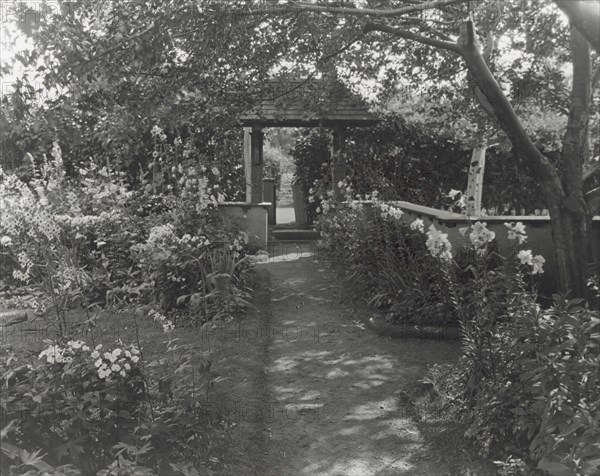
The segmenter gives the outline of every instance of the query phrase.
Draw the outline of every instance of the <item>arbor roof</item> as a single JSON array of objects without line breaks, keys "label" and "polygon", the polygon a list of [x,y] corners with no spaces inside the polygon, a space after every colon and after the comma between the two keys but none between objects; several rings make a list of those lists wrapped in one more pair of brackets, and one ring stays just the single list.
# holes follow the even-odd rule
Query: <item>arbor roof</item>
[{"label": "arbor roof", "polygon": [[339,80],[329,79],[313,79],[309,80],[270,80],[266,82],[265,87],[255,106],[240,116],[240,123],[246,127],[255,125],[265,127],[295,127],[368,126],[378,123],[379,119],[369,111],[368,107],[361,98],[351,92]]}]

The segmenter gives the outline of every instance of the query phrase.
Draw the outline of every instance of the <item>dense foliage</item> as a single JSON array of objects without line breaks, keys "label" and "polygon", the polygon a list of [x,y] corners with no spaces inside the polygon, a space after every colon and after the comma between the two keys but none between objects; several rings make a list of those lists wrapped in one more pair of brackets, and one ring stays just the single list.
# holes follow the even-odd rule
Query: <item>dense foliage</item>
[{"label": "dense foliage", "polygon": [[[1,173],[0,200],[3,211],[0,233],[2,240],[0,252],[9,259],[3,274],[12,283],[22,282],[40,286],[44,292],[45,306],[60,316],[71,307],[102,303],[119,304],[130,302],[149,304],[170,312],[189,310],[197,322],[204,322],[223,312],[233,311],[237,304],[245,303],[246,292],[241,277],[245,269],[243,253],[248,237],[218,212],[217,205],[223,198],[220,185],[224,180],[218,167],[185,159],[168,171],[151,168],[142,174],[142,187],[132,190],[123,174],[105,167],[99,168],[92,162],[88,167],[77,169],[78,179],[66,177],[60,147],[55,143],[51,159],[44,158],[42,165],[32,164],[34,178],[27,184],[14,175]],[[153,131],[163,141],[165,134],[156,127]],[[155,166],[163,158],[157,152]]]},{"label": "dense foliage", "polygon": [[321,244],[341,262],[344,274],[353,287],[364,294],[373,306],[382,310],[395,321],[416,323],[420,325],[457,323],[460,327],[463,352],[459,364],[435,366],[426,378],[442,399],[440,410],[465,426],[465,433],[483,453],[495,457],[501,474],[511,475],[547,472],[552,475],[591,475],[600,468],[597,457],[600,432],[600,383],[596,372],[600,361],[600,315],[581,300],[568,300],[556,294],[554,305],[544,309],[538,304],[532,277],[543,272],[544,258],[526,249],[527,232],[521,223],[506,223],[508,237],[514,245],[505,257],[498,253],[495,234],[480,221],[460,230],[468,240],[463,249],[454,249],[447,236],[432,224],[426,232],[423,220],[406,221],[402,209],[391,203],[380,201],[375,193],[368,202],[347,201],[338,204],[323,196],[323,210],[317,224],[322,234]]},{"label": "dense foliage", "polygon": [[387,318],[391,321],[424,325],[456,323],[456,315],[452,314],[449,292],[437,260],[428,253],[418,224],[411,226],[398,219],[402,213],[400,209],[375,198],[374,202],[364,205],[353,202],[346,204],[336,203],[325,198],[322,202],[323,212],[317,223],[322,245],[332,252],[337,260],[346,269],[345,276],[350,286],[359,288],[365,295],[370,305],[386,313]]},{"label": "dense foliage", "polygon": [[[388,114],[376,127],[349,129],[344,153],[347,165],[347,179],[357,193],[363,196],[371,190],[378,190],[382,200],[402,200],[421,205],[445,209],[451,205],[445,193],[449,189],[466,190],[471,151],[459,143],[434,132],[429,132],[421,126],[411,125],[399,116]],[[501,148],[491,148],[488,152],[484,181],[483,208],[498,214],[531,214],[544,208],[538,184],[526,171],[525,165],[511,152]],[[296,166],[297,181],[302,185],[305,197],[309,198],[311,189],[331,187],[330,132],[324,129],[306,130],[296,141],[293,155]],[[319,202],[318,198],[307,204],[310,217],[314,220]]]},{"label": "dense foliage", "polygon": [[[141,172],[138,187],[130,187],[127,174],[92,162],[75,169],[75,177],[67,176],[60,146],[55,142],[50,157],[30,158],[30,182],[0,170],[0,252],[4,258],[2,288],[26,288],[35,299],[11,305],[29,304],[51,334],[38,359],[9,353],[0,366],[2,377],[2,474],[27,474],[191,474],[210,463],[215,453],[215,443],[226,437],[225,424],[214,415],[206,416],[201,397],[208,398],[213,381],[209,363],[193,353],[193,346],[180,346],[172,336],[177,326],[200,325],[216,318],[229,318],[249,305],[248,266],[245,255],[248,237],[218,212],[217,205],[224,200],[220,189],[225,180],[213,162],[196,162],[184,153],[178,165],[166,170],[160,164],[182,141],[169,144],[165,133],[157,126],[150,131],[155,140],[154,165]],[[94,329],[103,328],[105,311],[136,312],[161,330],[154,342],[139,342],[139,332],[135,344],[107,342],[113,350],[101,350],[103,345],[94,343]],[[93,339],[89,344],[73,336]],[[163,332],[170,339],[161,343]],[[158,350],[163,356],[150,358]]]},{"label": "dense foliage", "polygon": [[[50,341],[31,365],[9,353],[1,362],[2,389],[2,473],[9,475],[110,475],[198,474],[196,468],[207,468],[218,454],[219,445],[214,444],[226,437],[227,425],[216,415],[206,413],[206,404],[214,379],[210,374],[210,362],[191,373],[190,369],[193,356],[190,348],[182,349],[171,335],[173,329],[162,315],[163,330],[170,335],[166,343],[154,343],[162,353],[161,358],[149,358],[153,350],[140,351],[139,344],[126,345],[119,343],[110,350],[99,344],[92,348],[81,340],[67,341],[62,345]],[[175,384],[168,372],[182,375]],[[153,372],[158,366],[164,374]]]}]

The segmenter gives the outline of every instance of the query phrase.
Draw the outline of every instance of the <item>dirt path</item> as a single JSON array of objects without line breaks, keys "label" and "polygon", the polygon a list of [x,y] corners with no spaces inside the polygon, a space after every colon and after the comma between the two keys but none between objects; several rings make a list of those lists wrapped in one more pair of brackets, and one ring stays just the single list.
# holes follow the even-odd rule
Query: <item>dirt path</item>
[{"label": "dirt path", "polygon": [[[278,245],[267,263],[258,265],[259,272],[268,283],[259,312],[249,319],[245,347],[253,339],[259,348],[251,358],[259,357],[264,369],[245,379],[246,384],[231,389],[245,402],[233,435],[237,456],[247,474],[315,476],[451,475],[458,473],[452,448],[442,448],[414,417],[406,395],[423,376],[429,363],[455,361],[459,351],[457,342],[387,338],[365,328],[358,310],[340,300],[340,288],[333,270],[317,257],[313,245]],[[244,357],[238,355],[231,363],[231,369],[236,368],[234,361]]]}]

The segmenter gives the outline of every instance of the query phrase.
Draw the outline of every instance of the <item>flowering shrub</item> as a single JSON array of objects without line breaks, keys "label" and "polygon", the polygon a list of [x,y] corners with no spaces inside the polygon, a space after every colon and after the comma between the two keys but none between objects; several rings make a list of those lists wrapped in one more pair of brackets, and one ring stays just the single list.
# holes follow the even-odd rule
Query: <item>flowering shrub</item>
[{"label": "flowering shrub", "polygon": [[[214,440],[224,438],[226,427],[218,417],[205,415],[204,396],[208,399],[213,383],[209,363],[195,370],[193,386],[187,380],[193,349],[175,344],[176,339],[170,338],[162,355],[174,365],[161,368],[168,376],[155,376],[152,372],[164,359],[143,362],[139,346],[120,344],[107,350],[100,344],[93,347],[80,340],[69,341],[64,345],[49,341],[33,364],[18,365],[13,355],[0,364],[3,455],[0,468],[3,474],[173,474],[173,465],[180,467],[205,467],[214,449]],[[183,384],[172,382],[175,374],[184,375]],[[165,326],[166,320],[152,315]],[[33,468],[41,472],[28,473]]]},{"label": "flowering shrub", "polygon": [[[473,323],[463,337],[464,355],[453,371],[444,375],[437,387],[444,389],[445,411],[466,425],[466,433],[484,453],[495,456],[502,475],[532,475],[537,468],[553,475],[585,475],[597,473],[599,466],[597,456],[600,433],[600,389],[597,378],[600,342],[599,332],[600,313],[588,310],[579,299],[568,301],[556,295],[554,306],[542,310],[532,292],[517,292],[508,297],[502,313],[498,313],[492,323],[481,320]],[[435,367],[428,378],[434,378],[438,371]],[[485,342],[478,347],[477,340]]]},{"label": "flowering shrub", "polygon": [[2,394],[0,398],[4,419],[16,421],[15,435],[2,445],[10,444],[18,447],[42,449],[47,455],[43,461],[54,466],[67,459],[86,474],[95,474],[109,456],[110,447],[133,436],[127,434],[128,430],[136,426],[137,417],[145,395],[144,384],[137,356],[139,352],[135,347],[123,348],[119,347],[101,357],[98,352],[101,346],[93,350],[82,341],[70,341],[64,347],[51,342],[41,353],[37,365],[11,366],[9,361],[2,373]]},{"label": "flowering shrub", "polygon": [[496,233],[480,220],[458,231],[469,240],[462,248],[454,249],[446,236],[432,224],[426,232],[423,220],[405,220],[401,210],[374,197],[369,204],[351,200],[350,189],[345,203],[333,202],[327,194],[320,197],[322,210],[317,224],[322,236],[321,245],[332,252],[343,263],[348,278],[364,291],[372,304],[385,309],[398,318],[409,321],[442,323],[455,321],[460,325],[463,353],[459,365],[433,368],[427,378],[444,395],[444,410],[465,424],[466,432],[483,453],[495,456],[501,475],[531,474],[537,470],[554,475],[585,475],[598,473],[600,462],[597,458],[600,431],[600,387],[596,372],[600,361],[600,313],[591,310],[581,301],[554,296],[554,306],[544,310],[537,302],[534,277],[544,272],[545,258],[524,247],[528,237],[523,223],[505,223],[507,237],[513,246],[503,256],[499,254]]},{"label": "flowering shrub", "polygon": [[[85,167],[75,167],[75,177],[67,177],[64,171],[60,147],[55,143],[50,160],[45,156],[40,166],[34,163],[35,177],[29,184],[0,170],[0,206],[4,213],[0,226],[0,252],[10,268],[3,271],[11,276],[12,284],[27,283],[41,289],[44,297],[40,307],[51,309],[66,330],[65,313],[74,306],[109,303],[150,302],[169,312],[188,303],[177,298],[194,294],[198,298],[211,292],[211,280],[218,271],[212,268],[215,254],[231,256],[242,263],[248,238],[231,223],[223,220],[216,207],[223,200],[221,171],[212,163],[197,163],[192,160],[193,144],[176,137],[170,145],[163,130],[156,125],[150,132],[155,141],[155,149],[149,171],[141,171],[138,187],[133,190],[124,180],[124,174],[91,163]],[[231,292],[220,295],[228,302],[244,295],[243,265],[232,268]],[[223,303],[215,298],[200,319],[207,320],[218,314]],[[177,164],[178,149],[184,150]],[[175,163],[168,171],[163,165]]]},{"label": "flowering shrub", "polygon": [[[446,259],[450,256],[451,247],[445,234],[440,233],[434,228],[429,230],[427,242],[424,238],[424,224],[422,220],[406,221],[400,208],[378,200],[375,192],[367,197],[374,199],[368,204],[349,200],[343,203],[333,201],[326,193],[321,198],[322,212],[316,225],[321,235],[320,245],[335,254],[344,267],[347,280],[362,290],[371,305],[384,311],[390,320],[415,323],[447,323],[455,320],[445,280],[436,257],[440,255]],[[347,188],[346,193],[351,197],[351,189]]]}]

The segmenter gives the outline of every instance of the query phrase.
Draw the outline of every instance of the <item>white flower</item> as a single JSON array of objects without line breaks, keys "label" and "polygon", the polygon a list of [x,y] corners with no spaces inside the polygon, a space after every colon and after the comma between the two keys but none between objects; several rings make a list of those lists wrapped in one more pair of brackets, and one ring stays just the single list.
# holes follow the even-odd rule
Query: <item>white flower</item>
[{"label": "white flower", "polygon": [[104,353],[104,358],[108,360],[112,363],[113,362],[115,362],[116,358],[117,357],[112,354],[113,353],[108,352]]},{"label": "white flower", "polygon": [[413,230],[417,230],[422,233],[424,232],[424,224],[423,220],[417,218],[410,224],[410,228]]},{"label": "white flower", "polygon": [[113,350],[112,354],[115,356],[117,356],[121,355],[121,351],[122,352],[120,348],[117,348]]},{"label": "white flower", "polygon": [[90,350],[89,346],[85,345],[83,345],[82,348],[82,350],[87,352],[88,351]]},{"label": "white flower", "polygon": [[517,255],[517,257],[523,265],[526,264],[533,266],[533,262],[532,251],[530,250],[521,250]]},{"label": "white flower", "polygon": [[469,236],[471,242],[476,250],[478,255],[482,256],[485,252],[485,246],[495,238],[495,232],[491,231],[487,229],[487,223],[477,221],[472,227],[472,231]]},{"label": "white flower", "polygon": [[121,368],[119,364],[115,363],[110,367],[112,371],[117,372],[121,370]]},{"label": "white flower", "polygon": [[459,232],[462,236],[466,236],[466,233],[469,231],[470,227],[469,226],[465,227],[459,228]]},{"label": "white flower", "polygon": [[129,363],[125,363],[124,366],[124,367],[128,372],[131,368],[131,367]]},{"label": "white flower", "polygon": [[126,374],[125,370],[122,370],[119,372],[122,377],[125,377],[126,375]]},{"label": "white flower", "polygon": [[532,258],[532,268],[533,266],[532,274],[540,274],[544,273],[543,266],[545,262],[545,259],[540,255],[536,255],[536,256]]},{"label": "white flower", "polygon": [[220,172],[217,167],[212,167],[212,169],[211,170],[214,175],[219,175],[220,173]]},{"label": "white flower", "polygon": [[525,226],[522,222],[515,223],[503,223],[508,229],[508,239],[513,240],[518,240],[519,244],[521,244],[525,242],[527,238],[525,231]]},{"label": "white flower", "polygon": [[131,352],[134,354],[139,354],[140,352],[136,347],[132,347]]},{"label": "white flower", "polygon": [[1,238],[0,239],[0,245],[5,246],[7,247],[12,246],[12,240],[8,235],[7,237],[6,235]]},{"label": "white flower", "polygon": [[78,349],[82,347],[83,343],[82,341],[68,341],[67,345],[72,348],[74,349]]},{"label": "white flower", "polygon": [[133,355],[135,356],[131,356],[133,357],[131,358],[132,362],[137,363],[139,361],[139,357],[137,355]]},{"label": "white flower", "polygon": [[157,125],[156,125],[152,128],[151,133],[151,135],[155,137],[158,137],[162,135],[163,134],[163,130]]},{"label": "white flower", "polygon": [[95,366],[95,367],[99,368],[102,364],[103,363],[102,359],[97,359],[94,364]]},{"label": "white flower", "polygon": [[458,190],[452,189],[451,189],[447,196],[454,200],[457,195],[462,194],[462,192]]},{"label": "white flower", "polygon": [[100,350],[102,348],[102,344],[98,344],[95,348],[96,351]]},{"label": "white flower", "polygon": [[131,353],[127,350],[125,350],[125,355],[128,359],[129,358],[131,357]]},{"label": "white flower", "polygon": [[427,233],[428,238],[426,244],[426,245],[432,256],[437,257],[443,260],[449,260],[452,258],[451,251],[451,245],[447,238],[448,235],[436,229],[433,224],[429,226],[429,230]]}]

